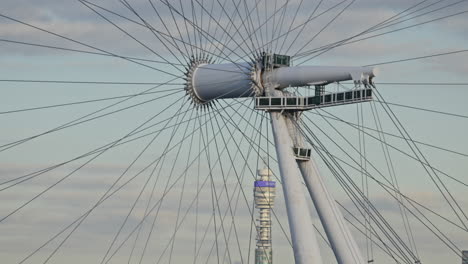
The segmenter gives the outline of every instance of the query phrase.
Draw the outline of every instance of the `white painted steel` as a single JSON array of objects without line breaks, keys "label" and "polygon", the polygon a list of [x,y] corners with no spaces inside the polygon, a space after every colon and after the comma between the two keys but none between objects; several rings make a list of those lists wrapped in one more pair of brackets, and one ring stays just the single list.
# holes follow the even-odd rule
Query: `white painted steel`
[{"label": "white painted steel", "polygon": [[[308,66],[286,67],[278,68],[265,72],[260,79],[260,70],[255,70],[251,63],[230,63],[226,64],[202,64],[197,66],[193,71],[190,78],[191,84],[195,96],[202,101],[208,101],[216,99],[247,97],[251,97],[262,94],[262,89],[268,85],[279,90],[291,86],[299,86],[316,85],[342,81],[353,80],[365,84],[369,84],[371,80],[375,75],[374,69],[370,67],[344,67],[322,66]],[[266,79],[268,84],[263,83]]]},{"label": "white painted steel", "polygon": [[247,63],[242,63],[236,64],[231,63],[227,64],[203,64],[197,67],[193,72],[192,83],[194,91],[196,96],[203,101],[207,101],[215,99],[246,97],[252,97],[255,93],[254,87],[251,80],[252,70],[252,66]]},{"label": "white painted steel", "polygon": [[322,260],[314,229],[313,230],[312,220],[301,180],[300,171],[295,159],[292,148],[293,146],[286,123],[285,118],[281,113],[275,112],[270,112],[272,127],[282,182],[282,186],[286,204],[289,224],[295,260],[295,264],[323,264]]},{"label": "white painted steel", "polygon": [[322,84],[343,81],[352,80],[361,82],[365,84],[369,84],[369,80],[376,76],[373,68],[369,67],[345,67],[323,66],[297,66],[295,67],[286,67],[278,68],[266,73],[264,78],[269,80],[269,81],[273,87],[279,89],[291,86],[302,86]]},{"label": "white painted steel", "polygon": [[326,186],[319,172],[315,162],[312,159],[308,161],[297,161],[307,187],[321,221],[338,263],[339,264],[361,264],[365,263],[360,251],[341,213],[337,207],[336,203],[332,196],[328,191]]}]

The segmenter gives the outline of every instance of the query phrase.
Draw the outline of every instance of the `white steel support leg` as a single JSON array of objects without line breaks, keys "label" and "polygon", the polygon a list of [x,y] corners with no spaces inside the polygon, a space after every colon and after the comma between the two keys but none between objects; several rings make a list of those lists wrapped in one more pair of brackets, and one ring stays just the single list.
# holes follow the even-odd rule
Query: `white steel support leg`
[{"label": "white steel support leg", "polygon": [[361,264],[365,263],[363,259],[360,251],[341,213],[337,207],[336,202],[328,191],[315,163],[312,159],[308,161],[297,161],[298,164],[320,219],[337,260],[338,264]]},{"label": "white steel support leg", "polygon": [[282,182],[282,186],[286,203],[289,224],[293,247],[295,260],[295,264],[323,264],[318,245],[310,213],[304,192],[300,174],[301,174],[293,153],[293,144],[287,127],[285,118],[281,113],[275,112],[271,112],[271,121]]}]

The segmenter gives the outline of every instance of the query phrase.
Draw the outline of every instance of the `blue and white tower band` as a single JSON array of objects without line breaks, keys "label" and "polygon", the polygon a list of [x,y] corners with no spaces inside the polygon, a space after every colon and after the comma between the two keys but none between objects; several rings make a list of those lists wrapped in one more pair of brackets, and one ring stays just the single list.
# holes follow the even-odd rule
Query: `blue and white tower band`
[{"label": "blue and white tower band", "polygon": [[271,228],[272,226],[271,211],[273,207],[276,194],[276,183],[271,180],[272,172],[267,168],[258,170],[258,180],[254,184],[254,195],[256,208],[259,209],[259,216],[257,220],[257,240],[255,254],[255,264],[271,264],[273,259],[272,248],[272,232]]}]

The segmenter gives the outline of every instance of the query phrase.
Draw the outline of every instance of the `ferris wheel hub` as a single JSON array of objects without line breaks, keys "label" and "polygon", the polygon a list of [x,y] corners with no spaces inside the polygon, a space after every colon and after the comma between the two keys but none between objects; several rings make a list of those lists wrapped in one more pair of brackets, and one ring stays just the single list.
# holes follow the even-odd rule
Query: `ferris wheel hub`
[{"label": "ferris wheel hub", "polygon": [[373,79],[376,75],[376,70],[371,67],[324,66],[291,66],[291,59],[288,55],[283,55],[263,53],[260,57],[251,62],[216,64],[212,63],[211,59],[206,57],[198,58],[192,58],[186,70],[186,82],[185,89],[195,105],[205,107],[210,107],[217,99],[224,99],[248,97],[255,97],[267,95],[271,93],[268,89],[281,90],[290,87],[313,86],[323,86],[332,83],[344,81],[354,81],[354,83],[359,85],[363,84],[367,88],[373,85]]},{"label": "ferris wheel hub", "polygon": [[259,85],[260,72],[255,64],[246,62],[242,63],[212,64],[210,60],[204,59],[191,60],[189,67],[187,68],[185,89],[187,93],[191,98],[193,103],[199,106],[209,106],[218,99],[222,99],[246,97],[251,97],[263,94],[263,88]]}]

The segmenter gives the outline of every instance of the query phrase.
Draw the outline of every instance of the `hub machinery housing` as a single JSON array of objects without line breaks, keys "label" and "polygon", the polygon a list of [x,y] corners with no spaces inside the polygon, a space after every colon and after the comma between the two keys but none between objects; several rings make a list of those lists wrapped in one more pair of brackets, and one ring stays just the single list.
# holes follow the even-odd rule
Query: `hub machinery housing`
[{"label": "hub machinery housing", "polygon": [[372,80],[375,76],[375,70],[371,67],[316,66],[290,66],[290,57],[285,55],[271,54],[264,53],[260,58],[252,62],[217,64],[213,64],[207,59],[192,60],[186,74],[187,78],[186,89],[187,93],[197,105],[210,105],[214,100],[221,99],[271,95],[273,91],[267,91],[267,87],[271,89],[281,90],[288,87],[311,86],[322,86],[330,83],[351,80],[358,84],[362,84],[366,86],[373,85]]}]

